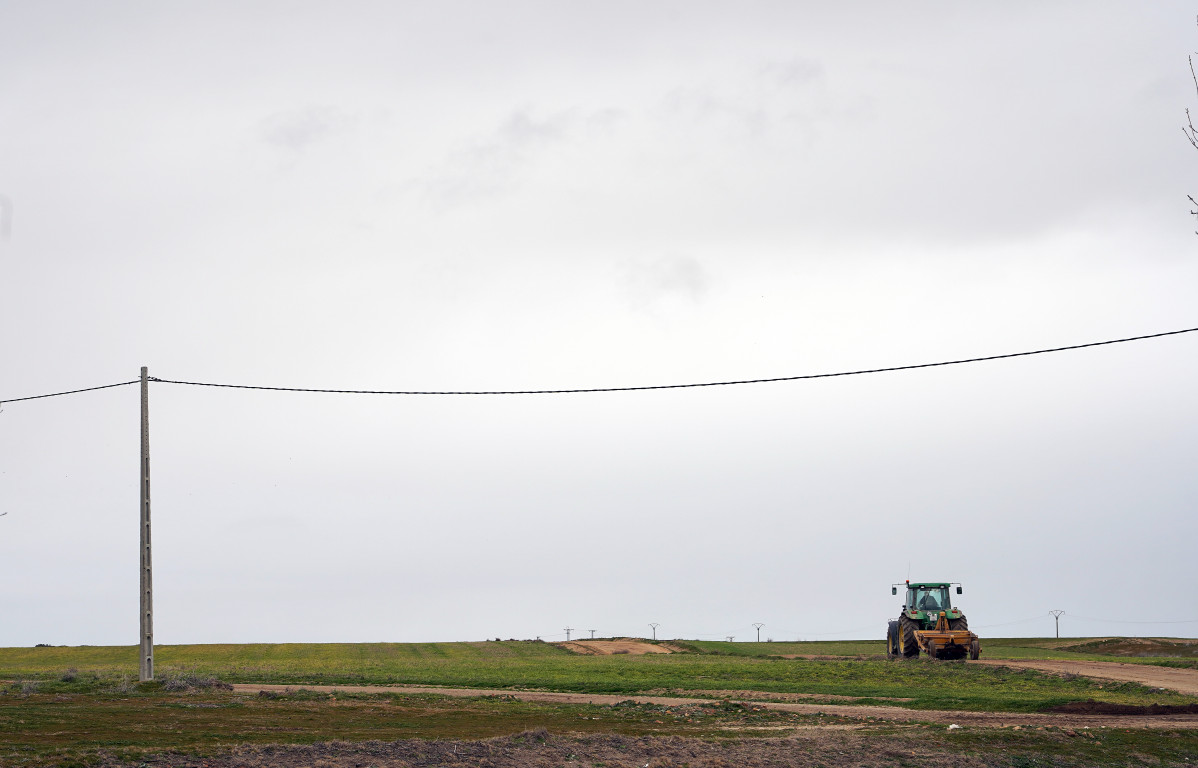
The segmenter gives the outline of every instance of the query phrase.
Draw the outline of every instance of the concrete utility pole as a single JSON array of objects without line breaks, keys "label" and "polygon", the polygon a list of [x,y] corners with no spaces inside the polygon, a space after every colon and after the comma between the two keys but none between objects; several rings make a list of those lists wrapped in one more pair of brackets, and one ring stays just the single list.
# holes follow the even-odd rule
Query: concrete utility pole
[{"label": "concrete utility pole", "polygon": [[13,213],[13,205],[11,199],[0,193],[0,240],[8,240],[11,233],[11,225]]},{"label": "concrete utility pole", "polygon": [[661,625],[658,623],[650,623],[649,625],[652,630],[652,638],[655,642],[656,638],[656,628]]},{"label": "concrete utility pole", "polygon": [[1054,616],[1056,624],[1056,638],[1059,639],[1059,617],[1066,612],[1062,610],[1053,610],[1049,612]]},{"label": "concrete utility pole", "polygon": [[757,622],[752,625],[756,628],[757,634],[757,642],[760,642],[760,630],[764,625],[763,623]]},{"label": "concrete utility pole", "polygon": [[563,629],[566,633],[566,641],[570,641],[571,638],[570,633],[572,632],[573,628],[567,627]]},{"label": "concrete utility pole", "polygon": [[150,497],[148,368],[141,367],[141,432],[140,493],[140,648],[139,681],[153,681],[152,561],[151,554]]}]

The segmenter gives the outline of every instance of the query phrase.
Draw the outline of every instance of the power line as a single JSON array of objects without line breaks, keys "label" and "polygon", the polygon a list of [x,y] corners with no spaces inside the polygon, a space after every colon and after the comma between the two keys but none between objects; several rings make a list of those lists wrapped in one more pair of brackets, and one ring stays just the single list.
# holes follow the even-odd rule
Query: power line
[{"label": "power line", "polygon": [[1122,620],[1103,618],[1095,618],[1076,615],[1068,612],[1066,615],[1073,619],[1094,622],[1125,624],[1187,624],[1198,623],[1198,619],[1186,620],[1164,620],[1160,621],[1140,620]]},{"label": "power line", "polygon": [[1194,332],[1198,331],[1198,327],[1174,331],[1053,348],[955,360],[880,368],[771,378],[734,380],[698,383],[562,389],[524,390],[474,390],[470,391],[450,390],[437,391],[397,390],[393,391],[328,389],[230,384],[162,379],[154,378],[156,382],[197,386],[257,390],[317,393],[409,395],[537,395],[659,390],[771,383],[872,374],[972,363],[1066,351],[1149,339]]},{"label": "power line", "polygon": [[67,391],[57,392],[38,395],[0,400],[0,405],[8,403],[55,397],[99,390],[135,384],[140,380],[133,380],[123,382]]},{"label": "power line", "polygon": [[[785,382],[884,373],[965,364],[1045,354],[1138,341],[1196,332],[1196,327],[1159,333],[1044,349],[944,361],[878,368],[768,378],[731,380],[710,382],[612,387],[594,387],[563,389],[512,390],[371,390],[292,387],[234,384],[178,380],[150,377],[150,381],[169,384],[250,390],[337,394],[446,396],[451,395],[537,395],[639,391],[696,388]],[[81,389],[0,400],[1,404],[68,395],[134,384],[136,380]]]},{"label": "power line", "polygon": [[974,628],[978,629],[982,629],[1028,623],[1035,621],[1039,621],[1052,615],[1050,613],[1045,613],[1029,618],[999,623],[984,625],[979,625]]}]

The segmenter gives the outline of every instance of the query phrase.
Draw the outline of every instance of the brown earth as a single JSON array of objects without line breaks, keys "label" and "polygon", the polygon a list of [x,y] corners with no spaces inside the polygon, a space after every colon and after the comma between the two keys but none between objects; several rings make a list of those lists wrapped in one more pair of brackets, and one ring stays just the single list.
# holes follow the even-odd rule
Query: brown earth
[{"label": "brown earth", "polygon": [[[611,768],[738,768],[749,766],[756,768],[881,768],[901,764],[932,768],[994,768],[1013,764],[1008,754],[964,754],[948,746],[930,743],[920,733],[896,734],[882,740],[851,731],[824,729],[805,731],[786,738],[765,738],[712,740],[681,737],[632,737],[615,734],[583,736],[555,736],[542,729],[504,737],[477,741],[412,739],[389,742],[335,742],[300,745],[238,746],[225,753],[199,758],[176,754],[154,755],[152,765],[164,768],[363,768],[560,768],[564,766],[607,766]],[[95,764],[101,768],[129,767],[127,762],[112,757]]]},{"label": "brown earth", "polygon": [[556,643],[557,646],[581,655],[602,655],[625,654],[631,655],[664,654],[679,652],[681,649],[666,643],[653,643],[642,640],[626,638],[609,640],[584,640]]},{"label": "brown earth", "polygon": [[[817,704],[758,700],[740,702],[765,709],[806,714],[822,714],[861,720],[869,719],[910,722],[924,722],[995,727],[1019,726],[1073,728],[1096,728],[1100,727],[1198,729],[1198,715],[1183,714],[1149,715],[1078,714],[1068,713],[1012,713],[914,710],[883,706],[858,706],[843,704]],[[299,689],[324,692],[415,694],[434,694],[459,697],[508,696],[520,700],[537,702],[610,705],[628,701],[665,706],[695,706],[704,703],[705,699],[676,696],[640,696],[572,693],[545,691],[445,688],[414,686],[354,686],[235,684],[234,690],[241,693],[280,692]]]},{"label": "brown earth", "polygon": [[966,663],[1032,669],[1063,675],[1075,675],[1099,679],[1138,683],[1148,686],[1168,689],[1190,695],[1198,695],[1198,669],[1164,667],[1147,664],[1136,664],[1096,661],[982,659]]}]

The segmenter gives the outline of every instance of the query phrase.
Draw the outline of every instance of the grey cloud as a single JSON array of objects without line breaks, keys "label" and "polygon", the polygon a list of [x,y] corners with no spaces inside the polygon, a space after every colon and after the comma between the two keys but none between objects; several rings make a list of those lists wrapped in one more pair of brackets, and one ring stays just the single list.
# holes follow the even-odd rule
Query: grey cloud
[{"label": "grey cloud", "polygon": [[779,122],[810,122],[815,119],[832,115],[839,111],[824,87],[826,77],[824,65],[820,60],[804,57],[770,59],[753,70],[734,73],[726,82],[679,86],[661,97],[659,111],[663,116],[700,123],[709,122],[727,124],[755,138]]},{"label": "grey cloud", "polygon": [[498,195],[517,183],[522,170],[535,163],[540,155],[556,147],[585,137],[590,133],[610,133],[623,117],[623,113],[615,109],[604,109],[588,112],[570,109],[539,117],[531,108],[523,107],[515,110],[487,136],[468,141],[465,147],[449,156],[440,169],[430,173],[418,184],[428,195],[442,204],[451,206]]},{"label": "grey cloud", "polygon": [[569,112],[562,112],[543,119],[536,119],[527,108],[514,111],[496,133],[496,140],[482,148],[485,152],[497,152],[512,151],[545,144],[552,144],[562,139],[568,128],[574,121],[573,113]]},{"label": "grey cloud", "polygon": [[304,108],[273,114],[264,121],[261,130],[262,138],[268,143],[276,146],[298,151],[322,140],[345,127],[349,120],[332,107],[324,106],[311,106]]},{"label": "grey cloud", "polygon": [[760,68],[759,72],[761,76],[783,87],[794,87],[810,85],[824,79],[824,67],[821,61],[814,59],[802,57],[797,57],[781,61],[771,60]]},{"label": "grey cloud", "polygon": [[694,257],[671,255],[649,261],[631,262],[624,264],[623,284],[627,299],[632,306],[639,309],[648,308],[668,298],[680,298],[693,303],[701,302],[709,290],[709,277],[703,264]]}]

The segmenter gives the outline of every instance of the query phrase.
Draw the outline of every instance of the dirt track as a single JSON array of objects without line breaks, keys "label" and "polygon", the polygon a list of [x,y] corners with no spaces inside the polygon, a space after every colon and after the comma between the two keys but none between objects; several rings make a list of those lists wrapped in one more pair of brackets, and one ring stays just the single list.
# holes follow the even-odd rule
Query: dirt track
[{"label": "dirt track", "polygon": [[1165,688],[1189,695],[1198,695],[1198,669],[1188,669],[1164,667],[1145,664],[1133,664],[1113,662],[1058,660],[1016,660],[989,659],[970,662],[998,666],[1035,669],[1062,675],[1071,674],[1087,677],[1124,682],[1134,682],[1153,687]]},{"label": "dirt track", "polygon": [[[1161,715],[1157,716],[1038,714],[912,710],[893,707],[816,704],[749,699],[741,699],[742,703],[768,709],[806,714],[823,714],[863,720],[869,718],[893,721],[928,722],[996,727],[1017,726],[1075,728],[1151,728],[1198,729],[1198,715]],[[684,706],[702,703],[704,699],[669,696],[640,696],[509,690],[447,688],[409,686],[332,686],[310,685],[300,686],[237,684],[233,688],[240,693],[275,692],[300,689],[326,692],[432,694],[457,697],[508,696],[524,701],[611,705],[626,701],[667,706]]]},{"label": "dirt track", "polygon": [[630,655],[663,654],[673,653],[677,651],[676,647],[663,643],[651,643],[640,640],[627,639],[617,640],[584,640],[556,643],[557,646],[581,655],[602,655],[625,654]]}]

